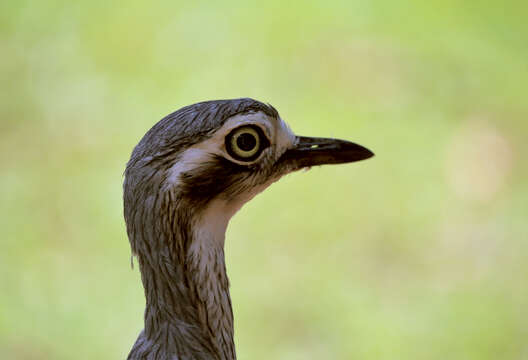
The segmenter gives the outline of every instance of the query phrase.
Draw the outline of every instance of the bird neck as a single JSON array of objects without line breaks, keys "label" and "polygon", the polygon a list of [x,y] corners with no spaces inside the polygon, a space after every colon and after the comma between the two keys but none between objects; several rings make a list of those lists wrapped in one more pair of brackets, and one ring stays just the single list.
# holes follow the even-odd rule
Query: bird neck
[{"label": "bird neck", "polygon": [[136,228],[145,230],[140,233],[141,241],[131,240],[132,247],[138,258],[146,297],[145,328],[130,353],[129,359],[141,358],[148,352],[158,351],[160,358],[182,358],[232,360],[236,359],[233,335],[233,317],[224,257],[224,241],[227,224],[232,214],[216,204],[208,205],[205,211],[197,212],[189,204],[169,198],[166,202],[153,208],[164,209],[163,213],[148,212],[142,217],[134,217],[143,221]]}]

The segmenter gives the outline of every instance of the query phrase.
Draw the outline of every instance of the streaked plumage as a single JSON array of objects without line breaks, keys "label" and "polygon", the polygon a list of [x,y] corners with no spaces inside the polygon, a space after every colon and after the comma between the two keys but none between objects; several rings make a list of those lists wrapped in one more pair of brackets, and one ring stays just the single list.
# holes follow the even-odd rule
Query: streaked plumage
[{"label": "streaked plumage", "polygon": [[315,165],[356,161],[371,157],[372,153],[361,146],[340,140],[296,137],[272,106],[250,99],[235,99],[203,102],[185,107],[167,116],[151,128],[134,149],[125,171],[124,190],[124,212],[131,248],[139,263],[146,296],[145,325],[129,355],[128,359],[212,359],[231,360],[236,358],[233,337],[233,317],[223,253],[225,231],[229,220],[241,206],[282,176],[298,169]]}]

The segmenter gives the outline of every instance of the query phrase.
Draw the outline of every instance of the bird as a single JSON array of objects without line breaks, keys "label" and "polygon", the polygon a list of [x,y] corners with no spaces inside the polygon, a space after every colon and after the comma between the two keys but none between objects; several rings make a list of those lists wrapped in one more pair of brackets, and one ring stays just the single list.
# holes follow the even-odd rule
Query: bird
[{"label": "bird", "polygon": [[124,218],[132,253],[139,265],[145,298],[144,325],[128,356],[128,360],[235,360],[233,313],[224,254],[225,233],[229,220],[247,202],[286,174],[319,165],[348,163],[367,159],[375,155],[368,149],[355,143],[339,139],[296,136],[273,106],[250,98],[205,101],[186,106],[164,117],[148,131],[134,148],[125,169],[123,185]]}]

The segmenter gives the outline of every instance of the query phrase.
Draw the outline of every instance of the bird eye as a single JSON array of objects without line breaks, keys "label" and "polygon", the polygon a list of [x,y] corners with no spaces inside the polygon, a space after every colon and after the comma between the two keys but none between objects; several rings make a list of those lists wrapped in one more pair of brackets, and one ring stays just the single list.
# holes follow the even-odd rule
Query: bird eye
[{"label": "bird eye", "polygon": [[226,138],[226,148],[229,154],[234,158],[241,161],[250,161],[255,160],[266,147],[269,146],[269,141],[258,126],[242,126],[232,131]]}]

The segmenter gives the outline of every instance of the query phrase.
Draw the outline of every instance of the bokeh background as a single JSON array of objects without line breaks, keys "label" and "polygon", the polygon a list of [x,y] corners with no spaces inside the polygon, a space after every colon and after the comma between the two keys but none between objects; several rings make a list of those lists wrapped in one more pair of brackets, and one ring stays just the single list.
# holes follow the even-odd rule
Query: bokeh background
[{"label": "bokeh background", "polygon": [[237,352],[241,359],[528,359],[528,161],[528,38],[527,3],[522,1],[344,1],[188,2],[9,0],[0,3],[0,240],[0,359],[124,359],[141,329],[144,303],[138,269],[130,268],[130,252],[122,215],[122,172],[134,145],[157,120],[182,106],[207,99],[251,97],[273,104],[298,134],[343,137],[368,146],[378,154],[371,160],[346,166],[324,167],[288,176],[248,204],[232,221],[227,233],[226,252],[235,315]]}]

